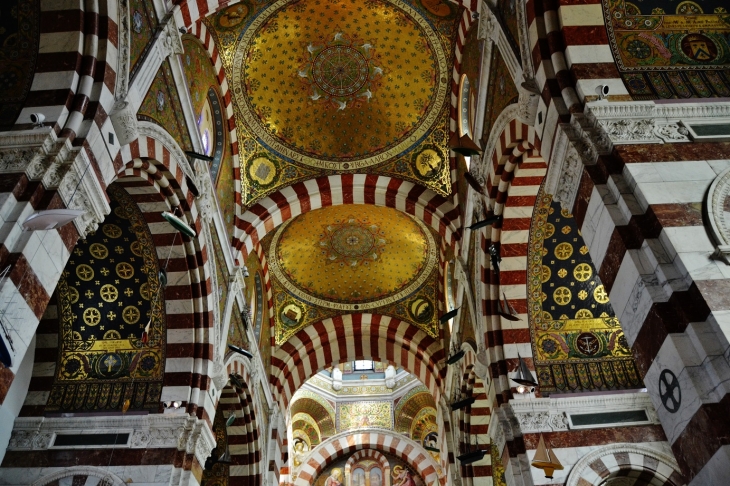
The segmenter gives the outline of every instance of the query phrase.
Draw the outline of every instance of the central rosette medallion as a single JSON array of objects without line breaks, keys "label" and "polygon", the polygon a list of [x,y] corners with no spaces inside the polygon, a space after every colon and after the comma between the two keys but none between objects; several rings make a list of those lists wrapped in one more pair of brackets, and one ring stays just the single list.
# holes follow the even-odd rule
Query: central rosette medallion
[{"label": "central rosette medallion", "polygon": [[235,109],[255,137],[273,157],[320,169],[353,171],[382,164],[406,152],[427,135],[439,118],[449,98],[450,74],[448,63],[449,58],[439,34],[417,9],[404,0],[370,0],[366,2],[303,0],[276,0],[271,2],[256,16],[237,42],[231,63]]},{"label": "central rosette medallion", "polygon": [[324,227],[324,231],[318,244],[326,258],[327,262],[354,267],[378,261],[385,248],[387,241],[377,225],[364,221],[359,221],[353,217],[342,222]]},{"label": "central rosette medallion", "polygon": [[332,109],[343,110],[349,107],[358,107],[363,102],[369,102],[379,84],[378,79],[383,76],[383,69],[374,63],[372,44],[348,37],[338,31],[331,41],[323,45],[308,44],[307,49],[310,56],[309,60],[298,72],[299,80],[307,86],[309,97],[312,101],[328,103]]}]

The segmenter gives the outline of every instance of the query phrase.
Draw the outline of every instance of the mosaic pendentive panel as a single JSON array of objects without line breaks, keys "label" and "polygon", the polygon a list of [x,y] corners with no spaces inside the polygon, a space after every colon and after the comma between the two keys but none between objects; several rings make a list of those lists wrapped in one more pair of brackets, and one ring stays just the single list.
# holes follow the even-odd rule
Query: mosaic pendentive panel
[{"label": "mosaic pendentive panel", "polygon": [[149,48],[157,27],[158,23],[153,1],[149,0],[131,0],[129,5],[130,19],[130,80],[140,66],[139,62],[142,58],[145,50]]},{"label": "mosaic pendentive panel", "polygon": [[214,225],[210,225],[211,234],[212,248],[215,260],[216,281],[218,293],[218,297],[219,315],[223,318],[228,298],[229,284],[229,275],[226,260],[223,251],[229,251],[227,247],[224,250],[221,245],[220,236]]},{"label": "mosaic pendentive panel", "polygon": [[285,223],[262,241],[270,270],[274,303],[276,344],[281,344],[302,328],[332,316],[365,312],[387,315],[411,322],[433,337],[438,337],[438,248],[434,233],[419,220],[394,209],[367,205],[339,205],[309,212]]},{"label": "mosaic pendentive panel", "polygon": [[433,397],[428,389],[423,386],[418,386],[399,399],[395,407],[395,431],[399,433],[410,434],[415,419],[422,410],[429,409],[435,409],[435,403]]},{"label": "mosaic pendentive panel", "polygon": [[[281,0],[256,7],[247,3],[231,7],[208,21],[221,51],[221,58],[232,87],[241,159],[242,207],[246,207],[283,186],[322,175],[346,172],[385,173],[417,182],[445,195],[450,192],[448,142],[449,65],[461,8],[439,0],[408,2],[400,0],[371,0],[360,5],[347,1],[322,2],[311,0],[293,3]],[[366,137],[359,127],[368,127]]]},{"label": "mosaic pendentive panel", "polygon": [[489,75],[489,93],[485,113],[485,121],[483,127],[482,139],[485,144],[489,137],[495,121],[502,111],[509,105],[517,102],[519,95],[508,68],[499,50],[500,49],[493,49]]},{"label": "mosaic pendentive panel", "polygon": [[[158,411],[164,368],[165,325],[164,296],[160,290],[159,267],[156,251],[146,222],[139,208],[124,190],[113,184],[108,187],[111,212],[97,230],[76,244],[58,285],[58,302],[60,326],[58,365],[46,411],[82,412],[120,410],[126,400],[130,399],[130,410]],[[149,332],[144,331],[149,322]]]},{"label": "mosaic pendentive panel", "polygon": [[168,59],[162,64],[151,85],[138,111],[137,118],[141,120],[154,122],[166,130],[176,141],[182,150],[192,150],[192,144],[183,113],[182,107]]},{"label": "mosaic pendentive panel", "polygon": [[531,224],[528,254],[528,299],[530,328],[535,368],[542,393],[638,388],[643,386],[621,326],[612,309],[608,295],[596,271],[574,218],[541,190]]},{"label": "mosaic pendentive panel", "polygon": [[[216,412],[213,427],[213,433],[215,437],[216,444],[215,448],[211,451],[210,456],[214,458],[218,458],[226,452],[226,447],[228,440],[226,421],[227,417],[225,417],[222,408],[226,405],[222,405]],[[229,482],[230,468],[230,464],[223,462],[213,464],[212,468],[204,468],[202,475],[201,486],[228,486]]]},{"label": "mosaic pendentive panel", "polygon": [[0,3],[0,64],[2,68],[0,75],[0,131],[11,129],[19,115],[24,105],[34,77],[39,44],[40,8],[40,0],[7,0]]},{"label": "mosaic pendentive panel", "polygon": [[379,428],[393,429],[393,406],[391,401],[359,401],[361,402],[341,403],[337,403],[337,433],[362,428],[381,427]]},{"label": "mosaic pendentive panel", "polygon": [[505,474],[506,473],[505,468],[500,455],[498,446],[495,444],[491,444],[490,450],[491,460],[491,466],[493,486],[507,486]]},{"label": "mosaic pendentive panel", "polygon": [[661,0],[647,0],[639,2],[630,2],[623,0],[602,0],[610,45],[619,71],[629,92],[635,100],[664,98],[725,97],[730,96],[730,5],[724,0],[712,0],[668,2]]},{"label": "mosaic pendentive panel", "polygon": [[292,417],[298,416],[302,414],[312,417],[319,430],[321,441],[336,434],[336,415],[335,410],[332,404],[317,394],[307,390],[299,390],[296,395],[295,399],[290,407],[290,413]]}]

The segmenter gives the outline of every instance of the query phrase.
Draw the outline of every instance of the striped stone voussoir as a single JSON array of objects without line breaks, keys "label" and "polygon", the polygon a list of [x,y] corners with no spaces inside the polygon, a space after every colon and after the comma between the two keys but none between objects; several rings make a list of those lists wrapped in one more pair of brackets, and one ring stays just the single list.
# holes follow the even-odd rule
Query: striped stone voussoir
[{"label": "striped stone voussoir", "polygon": [[362,449],[353,454],[347,461],[345,467],[345,478],[350,476],[353,465],[354,465],[361,460],[369,459],[377,462],[380,466],[384,477],[390,477],[390,466],[386,457],[379,451],[372,449]]},{"label": "striped stone voussoir", "polygon": [[457,239],[457,232],[461,227],[459,209],[450,200],[430,190],[410,182],[373,174],[338,174],[296,183],[280,190],[260,200],[248,209],[244,215],[236,220],[236,225],[245,239],[234,237],[234,246],[244,253],[244,259],[263,237],[282,223],[308,211],[325,207],[342,204],[370,204],[394,208],[418,218],[437,231],[450,245],[454,245]]},{"label": "striped stone voussoir", "polygon": [[306,463],[302,467],[297,478],[293,483],[296,486],[307,486],[313,483],[319,473],[335,460],[356,451],[371,449],[391,454],[403,460],[421,476],[426,484],[433,485],[438,484],[445,485],[447,479],[445,475],[439,476],[439,468],[428,452],[415,442],[390,430],[380,429],[358,431],[358,433],[347,432],[342,433],[317,446],[310,454]]},{"label": "striped stone voussoir", "polygon": [[445,352],[440,342],[408,322],[386,316],[367,314],[355,314],[329,318],[301,330],[274,351],[272,358],[272,370],[271,383],[274,394],[274,399],[278,401],[282,410],[286,410],[293,395],[306,380],[322,369],[336,363],[365,359],[386,362],[402,367],[417,377],[431,392],[437,404],[441,395],[445,371]]}]

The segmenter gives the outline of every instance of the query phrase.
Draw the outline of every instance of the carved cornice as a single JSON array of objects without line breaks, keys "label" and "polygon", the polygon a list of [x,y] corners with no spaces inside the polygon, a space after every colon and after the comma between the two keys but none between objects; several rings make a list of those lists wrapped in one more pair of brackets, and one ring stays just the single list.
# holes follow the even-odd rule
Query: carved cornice
[{"label": "carved cornice", "polygon": [[644,409],[650,422],[657,424],[659,421],[648,393],[628,393],[616,395],[601,395],[581,397],[551,398],[541,398],[526,400],[514,399],[504,406],[506,416],[513,416],[519,426],[520,433],[536,433],[568,430],[567,414],[574,413],[584,413],[588,411],[594,413]]},{"label": "carved cornice", "polygon": [[[130,433],[129,447],[133,449],[152,448],[174,448],[196,456],[200,464],[204,464],[211,451],[215,446],[215,439],[206,422],[191,415],[154,414],[142,416],[64,417],[52,418],[44,417],[16,418],[7,450],[24,451],[49,449],[56,435],[60,433]],[[123,445],[116,445],[115,448],[123,448]]]},{"label": "carved cornice", "polygon": [[[612,144],[675,143],[690,142],[689,132],[682,122],[710,121],[730,117],[730,102],[682,103],[658,104],[652,101],[632,102],[603,102],[586,103],[585,114],[585,121],[580,121],[581,126],[587,130],[600,130]],[[598,147],[599,153],[604,153]]]},{"label": "carved cornice", "polygon": [[127,0],[119,0],[117,3],[117,9],[119,21],[118,26],[117,64],[115,90],[115,100],[122,100],[126,97],[129,88],[130,46],[130,15]]},{"label": "carved cornice", "polygon": [[184,173],[193,180],[195,180],[195,173],[188,162],[187,157],[171,135],[161,127],[152,122],[142,121],[138,121],[138,128],[140,135],[146,136],[157,140],[163,144],[168,150]]}]

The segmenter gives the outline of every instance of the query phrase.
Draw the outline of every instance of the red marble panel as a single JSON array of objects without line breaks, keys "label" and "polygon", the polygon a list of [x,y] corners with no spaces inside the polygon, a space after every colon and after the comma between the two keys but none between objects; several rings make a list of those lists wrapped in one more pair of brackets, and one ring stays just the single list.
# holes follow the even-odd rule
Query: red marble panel
[{"label": "red marble panel", "polygon": [[[546,441],[553,448],[583,447],[612,444],[619,442],[630,442],[628,443],[666,441],[666,437],[661,425],[648,425],[646,426],[636,426],[580,430],[575,430],[564,432],[550,432],[542,433]],[[537,449],[540,434],[530,433],[523,435],[527,449]]]},{"label": "red marble panel", "polygon": [[14,375],[11,370],[0,364],[0,405],[2,405],[14,378]]},{"label": "red marble panel", "polygon": [[651,207],[656,217],[659,221],[662,227],[703,226],[701,202],[696,203],[680,204],[662,204],[652,205]]},{"label": "red marble panel", "polygon": [[710,309],[715,310],[723,310],[730,309],[730,280],[703,280],[695,282]]},{"label": "red marble panel", "polygon": [[615,147],[614,152],[624,163],[647,163],[661,161],[671,162],[678,161],[713,160],[726,159],[730,157],[730,142],[717,142],[713,143],[686,143],[652,144],[620,145]]}]

